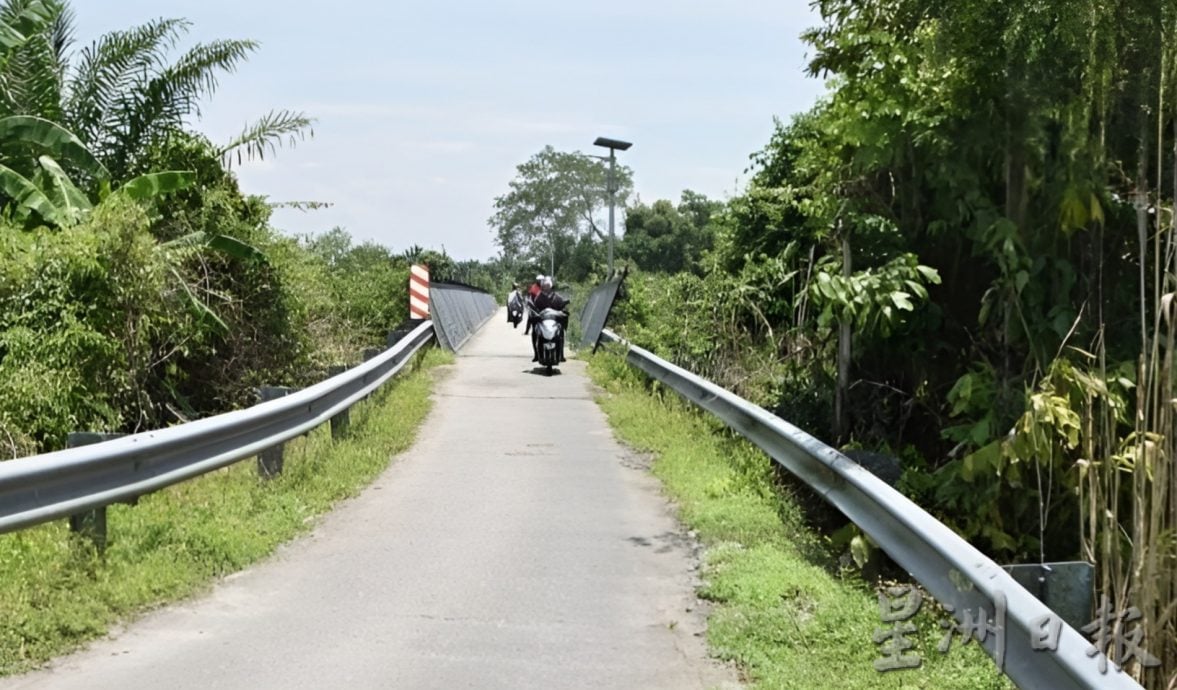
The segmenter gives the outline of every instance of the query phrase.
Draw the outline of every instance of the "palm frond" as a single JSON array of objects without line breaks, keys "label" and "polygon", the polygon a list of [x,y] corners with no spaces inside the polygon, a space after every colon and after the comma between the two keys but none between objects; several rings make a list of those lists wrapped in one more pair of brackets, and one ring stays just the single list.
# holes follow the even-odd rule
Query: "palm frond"
[{"label": "palm frond", "polygon": [[249,40],[221,40],[193,47],[172,65],[165,68],[118,105],[125,128],[117,134],[112,154],[112,166],[117,175],[127,169],[136,153],[144,151],[153,140],[170,130],[180,128],[187,117],[200,115],[199,100],[214,93],[218,85],[217,76],[223,72],[232,72],[259,46],[257,42]]},{"label": "palm frond", "polygon": [[199,115],[198,99],[212,95],[218,86],[217,76],[220,72],[230,73],[260,46],[255,40],[219,40],[195,46],[177,60],[174,65],[164,70],[148,87],[148,95],[159,95],[158,101],[172,104],[179,116]]},{"label": "palm frond", "polygon": [[113,138],[113,132],[125,128],[122,111],[118,104],[134,100],[134,93],[145,87],[147,80],[165,68],[167,53],[188,30],[190,23],[182,19],[159,19],[128,30],[107,33],[80,51],[66,86],[65,116],[67,125],[85,141],[101,149]]},{"label": "palm frond", "polygon": [[8,0],[0,5],[0,50],[11,49],[22,43],[30,36],[36,33],[51,20],[55,13],[61,9],[61,3],[57,0]]},{"label": "palm frond", "polygon": [[234,158],[239,166],[243,160],[264,159],[267,153],[274,154],[283,144],[292,148],[299,142],[314,136],[313,127],[315,120],[300,112],[282,110],[272,111],[255,122],[246,126],[241,134],[221,148],[218,152],[226,166],[231,168]]},{"label": "palm frond", "polygon": [[282,202],[268,202],[267,205],[272,209],[292,209],[304,212],[334,207],[334,202],[312,201],[284,201]]},{"label": "palm frond", "polygon": [[9,113],[35,115],[56,119],[60,114],[61,81],[58,77],[58,71],[48,33],[39,33],[31,36],[18,47],[10,51],[4,66],[4,73],[9,99],[6,109]]},{"label": "palm frond", "polygon": [[25,36],[13,26],[4,21],[0,21],[0,50],[6,51],[20,44],[25,40]]},{"label": "palm frond", "polygon": [[52,12],[48,30],[49,43],[52,49],[55,63],[59,69],[58,77],[63,83],[65,78],[65,70],[68,64],[68,59],[67,55],[74,42],[75,36],[75,22],[76,16],[72,8],[63,2],[54,2],[56,6]]},{"label": "palm frond", "polygon": [[9,30],[0,32],[7,37],[7,48],[0,53],[0,114],[14,113],[39,115],[55,118],[60,114],[63,56],[56,51],[54,30],[66,17],[67,10],[59,0],[11,0],[0,7],[0,26],[7,26]]}]

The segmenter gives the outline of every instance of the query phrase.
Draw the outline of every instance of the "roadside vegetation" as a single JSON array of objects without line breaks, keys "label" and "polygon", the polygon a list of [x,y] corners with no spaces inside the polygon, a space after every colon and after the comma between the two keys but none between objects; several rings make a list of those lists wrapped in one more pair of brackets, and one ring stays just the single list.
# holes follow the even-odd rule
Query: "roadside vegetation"
[{"label": "roadside vegetation", "polygon": [[[242,190],[231,168],[311,139],[313,119],[302,113],[277,109],[244,126],[239,137],[213,143],[194,128],[203,101],[259,47],[250,40],[217,40],[176,51],[190,25],[183,19],[156,19],[76,46],[71,5],[63,0],[0,0],[0,460],[62,449],[69,431],[138,433],[253,405],[263,384],[301,387],[321,381],[331,365],[357,363],[365,348],[385,346],[387,334],[406,320],[410,263],[428,263],[436,280],[455,278],[461,266],[444,253],[414,245],[399,251],[353,240],[341,227],[313,236],[289,237],[269,222],[276,203]],[[101,634],[117,621],[157,605],[190,595],[216,578],[261,559],[341,498],[351,495],[384,468],[392,454],[406,447],[428,407],[429,374],[423,370],[397,381],[352,412],[352,437],[333,445],[323,429],[287,444],[286,472],[272,481],[260,481],[249,461],[143,498],[134,506],[109,508],[110,544],[103,556],[72,539],[63,521],[0,536],[0,674],[26,669]],[[439,352],[424,355],[426,369],[446,359]],[[312,211],[319,203],[293,204]]]},{"label": "roadside vegetation", "polygon": [[638,374],[618,354],[600,352],[590,360],[590,374],[605,390],[597,399],[621,439],[637,451],[653,456],[653,470],[679,507],[679,519],[707,546],[700,597],[713,602],[707,633],[713,655],[736,663],[753,688],[810,690],[814,688],[864,689],[907,688],[987,690],[1013,687],[976,644],[961,647],[956,639],[947,655],[936,651],[944,632],[938,622],[948,618],[927,600],[912,620],[919,632],[908,636],[913,646],[903,654],[921,657],[921,667],[879,673],[872,664],[883,655],[871,638],[876,630],[884,629],[875,590],[854,573],[840,575],[826,539],[807,525],[797,504],[776,479],[768,457]]},{"label": "roadside vegetation", "polygon": [[[803,35],[810,52],[809,74],[826,80],[827,92],[811,110],[781,122],[763,149],[751,155],[746,188],[723,202],[684,192],[680,200],[628,201],[618,263],[631,265],[628,296],[614,311],[613,326],[630,340],[751,400],[837,447],[866,449],[892,457],[902,475],[897,488],[1000,563],[1086,560],[1096,565],[1095,603],[1106,597],[1113,614],[1139,610],[1142,645],[1159,664],[1151,669],[1132,659],[1126,669],[1148,689],[1172,689],[1177,679],[1177,379],[1173,366],[1177,280],[1177,105],[1177,4],[1153,0],[932,3],[925,0],[818,0],[819,23]],[[604,245],[596,240],[603,197],[583,194],[569,202],[561,184],[533,173],[558,159],[545,150],[521,166],[514,182],[493,219],[501,246],[574,281],[599,282],[604,274]],[[587,181],[600,177],[589,157],[565,173]],[[630,188],[628,171],[619,181],[622,196]]]},{"label": "roadside vegetation", "polygon": [[71,534],[62,520],[0,537],[0,675],[22,672],[106,633],[113,625],[160,605],[201,592],[218,578],[247,567],[271,554],[280,544],[313,527],[316,518],[340,500],[356,494],[387,467],[393,455],[409,448],[431,405],[429,393],[439,365],[452,362],[452,355],[432,347],[417,355],[417,360],[370,398],[352,408],[349,436],[333,442],[327,424],[286,444],[284,472],[271,480],[260,479],[254,462],[247,461],[141,498],[135,506],[114,505],[108,508],[109,543],[104,555],[98,555],[90,544]]},{"label": "roadside vegetation", "polygon": [[99,37],[88,46],[75,45],[71,6],[62,0],[0,0],[0,459],[60,449],[70,431],[138,432],[251,405],[261,385],[303,386],[321,379],[330,365],[353,361],[364,348],[384,345],[386,334],[407,318],[408,266],[415,261],[429,263],[437,280],[455,277],[460,265],[443,253],[414,245],[398,253],[373,243],[355,244],[343,228],[312,237],[289,238],[269,223],[274,203],[241,190],[230,166],[275,154],[312,137],[313,119],[303,113],[277,109],[244,126],[239,137],[214,143],[191,128],[203,101],[214,96],[219,80],[235,71],[259,46],[250,40],[217,40],[176,51],[190,26],[184,19],[158,19]]}]

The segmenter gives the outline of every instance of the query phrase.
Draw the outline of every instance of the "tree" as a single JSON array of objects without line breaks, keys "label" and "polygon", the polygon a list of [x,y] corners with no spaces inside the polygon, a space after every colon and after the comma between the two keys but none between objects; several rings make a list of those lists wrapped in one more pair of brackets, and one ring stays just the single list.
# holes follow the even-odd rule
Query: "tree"
[{"label": "tree", "polygon": [[[1155,0],[1035,0],[1019,3],[990,0],[819,0],[820,25],[803,36],[812,48],[811,74],[828,79],[829,91],[813,110],[780,127],[754,165],[749,187],[719,214],[713,266],[698,282],[680,274],[642,296],[661,301],[640,334],[707,374],[765,394],[766,405],[793,416],[801,399],[823,404],[836,384],[849,392],[846,433],[856,442],[903,454],[907,493],[975,543],[1003,560],[1082,557],[1098,563],[1099,587],[1119,609],[1138,606],[1150,649],[1165,665],[1160,672],[1126,668],[1150,688],[1168,688],[1177,680],[1177,541],[1177,416],[1174,412],[1177,258],[1177,97],[1177,4]],[[630,215],[629,234],[654,246],[679,222],[666,203]],[[696,350],[686,346],[701,322],[709,329]],[[830,414],[814,427],[825,436]]]},{"label": "tree", "polygon": [[622,254],[636,262],[639,267],[650,272],[678,273],[684,271],[700,271],[698,263],[705,251],[711,249],[714,237],[712,217],[723,205],[709,200],[704,196],[686,189],[677,208],[670,200],[657,200],[651,206],[639,203],[627,209],[625,234],[621,249]]},{"label": "tree", "polygon": [[[215,93],[220,75],[233,72],[259,47],[251,40],[220,40],[198,44],[173,59],[170,52],[191,26],[184,19],[158,19],[128,30],[109,32],[75,53],[72,49],[73,13],[63,0],[2,0],[0,6],[0,115],[26,115],[44,118],[65,128],[94,152],[116,184],[142,171],[143,162],[151,148],[185,127],[186,120],[200,114],[200,102]],[[217,149],[225,161],[262,157],[284,142],[292,144],[309,132],[313,121],[302,113],[278,109],[245,126],[241,134]],[[84,189],[93,177],[75,178]],[[68,173],[86,172],[66,167]]]},{"label": "tree", "polygon": [[[549,274],[556,274],[557,248],[562,244],[570,248],[584,237],[606,240],[608,228],[599,221],[599,213],[610,203],[607,188],[608,164],[579,152],[561,152],[547,146],[517,168],[516,177],[509,184],[509,191],[495,199],[495,214],[488,220],[496,235],[496,242],[505,255],[516,256],[548,267]],[[632,172],[625,165],[616,168],[617,204],[623,205],[632,188]]]}]

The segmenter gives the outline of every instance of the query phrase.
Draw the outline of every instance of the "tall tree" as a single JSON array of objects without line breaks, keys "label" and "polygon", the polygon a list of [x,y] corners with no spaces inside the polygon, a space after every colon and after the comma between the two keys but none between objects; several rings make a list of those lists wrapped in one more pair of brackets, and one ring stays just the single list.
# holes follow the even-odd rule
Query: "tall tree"
[{"label": "tall tree", "polygon": [[[488,220],[496,235],[496,242],[506,255],[520,257],[548,267],[548,272],[554,274],[556,270],[557,247],[562,244],[571,247],[585,236],[606,240],[608,228],[600,219],[601,212],[610,203],[607,188],[609,168],[603,161],[578,152],[560,152],[549,145],[517,167],[516,177],[509,183],[509,191],[495,199],[495,214]],[[632,171],[623,165],[616,168],[617,205],[623,205],[632,189]]]}]

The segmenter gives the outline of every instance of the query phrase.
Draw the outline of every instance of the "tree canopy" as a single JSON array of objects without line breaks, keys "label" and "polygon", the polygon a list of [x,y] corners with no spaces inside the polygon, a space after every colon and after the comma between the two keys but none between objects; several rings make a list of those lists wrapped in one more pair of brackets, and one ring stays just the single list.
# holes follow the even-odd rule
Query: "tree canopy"
[{"label": "tree canopy", "polygon": [[[489,220],[497,244],[505,255],[546,267],[549,274],[558,273],[557,258],[561,252],[569,253],[582,239],[606,240],[608,231],[607,221],[601,222],[601,211],[609,205],[608,181],[609,167],[605,161],[577,152],[562,152],[548,146],[517,167],[515,177],[509,184],[509,192],[494,199],[495,213]],[[622,208],[632,188],[632,171],[619,164],[616,168],[616,204]]]},{"label": "tree canopy", "polygon": [[721,203],[709,200],[700,194],[688,190],[683,192],[678,206],[667,200],[658,200],[649,205],[637,203],[626,209],[625,233],[620,253],[647,271],[670,273],[700,270],[703,255],[712,248],[715,229],[711,219],[722,207]]},{"label": "tree canopy", "polygon": [[[779,124],[764,150],[753,154],[749,186],[713,214],[714,248],[702,261],[670,278],[631,280],[633,299],[618,311],[630,338],[746,395],[824,438],[887,451],[904,459],[903,490],[975,543],[1005,561],[1086,558],[1098,564],[1099,587],[1120,611],[1133,604],[1143,613],[1143,629],[1162,670],[1129,669],[1150,688],[1165,688],[1177,675],[1177,571],[1158,563],[1177,563],[1177,488],[1173,296],[1177,286],[1177,49],[1177,5],[1159,0],[1036,0],[1032,1],[818,0],[820,24],[803,35],[811,50],[810,73],[828,79],[828,92],[812,110]],[[666,265],[651,248],[665,228],[681,227],[668,200],[630,212],[633,245],[651,268]]]}]

